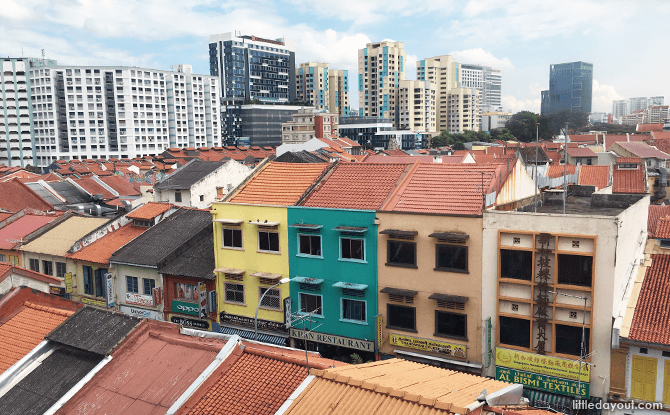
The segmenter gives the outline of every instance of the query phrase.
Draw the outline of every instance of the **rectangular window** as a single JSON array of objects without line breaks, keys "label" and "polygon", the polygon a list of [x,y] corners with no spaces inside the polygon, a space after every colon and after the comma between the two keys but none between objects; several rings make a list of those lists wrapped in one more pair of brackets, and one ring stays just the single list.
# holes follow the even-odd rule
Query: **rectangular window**
[{"label": "rectangular window", "polygon": [[503,344],[512,345],[526,348],[530,348],[530,320],[501,316],[500,319],[500,343]]},{"label": "rectangular window", "polygon": [[411,267],[416,267],[416,243],[414,242],[392,240],[388,240],[387,245],[387,265],[393,265]]},{"label": "rectangular window", "polygon": [[[557,323],[555,328],[556,338],[555,352],[558,353],[576,356],[580,356],[582,337],[582,326],[573,326],[558,324]],[[590,329],[585,327],[584,332],[584,340],[585,354],[589,354],[589,345]]]},{"label": "rectangular window", "polygon": [[[268,290],[267,288],[263,287],[259,287],[259,299],[262,295],[261,307],[276,310],[281,310],[281,297],[279,289],[272,289]],[[264,292],[265,294],[263,297]]]},{"label": "rectangular window", "polygon": [[223,246],[227,248],[237,248],[241,249],[243,247],[242,242],[242,229],[234,229],[224,228],[222,234],[223,232]]},{"label": "rectangular window", "polygon": [[366,304],[364,301],[342,298],[342,318],[346,320],[351,320],[361,322],[366,322]]},{"label": "rectangular window", "polygon": [[153,294],[153,290],[155,287],[155,281],[156,280],[152,279],[143,278],[143,291],[144,295],[152,296]]},{"label": "rectangular window", "polygon": [[175,288],[177,298],[183,299],[189,301],[199,301],[198,294],[198,286],[191,284],[180,283],[176,283]]},{"label": "rectangular window", "polygon": [[532,277],[533,267],[532,252],[530,251],[511,250],[501,249],[500,251],[501,265],[501,278],[507,278],[531,281]]},{"label": "rectangular window", "polygon": [[0,262],[6,262],[6,255],[4,254],[0,254]]},{"label": "rectangular window", "polygon": [[468,250],[466,246],[437,244],[436,247],[436,270],[445,271],[468,272]]},{"label": "rectangular window", "polygon": [[44,260],[42,261],[43,265],[43,273],[47,275],[53,275],[53,263],[50,261],[46,261]]},{"label": "rectangular window", "polygon": [[260,251],[279,252],[279,235],[277,232],[259,231],[258,234],[258,248]]},{"label": "rectangular window", "polygon": [[390,328],[402,330],[412,331],[416,332],[416,309],[413,307],[402,306],[390,304],[387,304],[387,311],[388,321],[387,326]]},{"label": "rectangular window", "polygon": [[365,261],[365,243],[364,239],[340,238],[341,248],[341,259],[351,259]]},{"label": "rectangular window", "polygon": [[138,277],[130,276],[126,276],[127,290],[128,293],[139,293],[138,281]]},{"label": "rectangular window", "polygon": [[84,293],[87,295],[94,295],[94,291],[93,272],[91,267],[89,266],[83,266]]},{"label": "rectangular window", "polygon": [[304,313],[313,313],[317,315],[323,315],[322,306],[322,296],[304,293],[299,293],[300,311]]},{"label": "rectangular window", "polygon": [[56,276],[60,278],[64,278],[65,277],[66,269],[66,264],[61,262],[56,262]]},{"label": "rectangular window", "polygon": [[322,256],[321,249],[321,235],[309,235],[299,234],[299,250],[300,254],[304,255],[315,256]]},{"label": "rectangular window", "polygon": [[105,275],[107,273],[107,269],[102,269],[100,268],[95,270],[94,276],[95,290],[95,295],[98,297],[105,297],[105,290],[106,286]]},{"label": "rectangular window", "polygon": [[244,293],[244,284],[237,284],[225,283],[225,301],[232,303],[245,304]]},{"label": "rectangular window", "polygon": [[175,202],[182,202],[182,197],[181,192],[175,192]]},{"label": "rectangular window", "polygon": [[589,256],[571,255],[565,254],[558,254],[558,284],[564,284],[591,287],[592,283],[592,268],[593,258]]},{"label": "rectangular window", "polygon": [[435,336],[443,336],[457,338],[467,340],[467,315],[461,314],[446,312],[435,310]]}]

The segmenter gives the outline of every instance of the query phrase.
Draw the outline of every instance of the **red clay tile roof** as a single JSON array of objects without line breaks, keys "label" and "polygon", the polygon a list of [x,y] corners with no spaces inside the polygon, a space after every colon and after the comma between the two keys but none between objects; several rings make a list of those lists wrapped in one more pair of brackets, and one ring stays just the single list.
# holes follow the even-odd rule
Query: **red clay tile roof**
[{"label": "red clay tile roof", "polygon": [[396,156],[370,155],[364,159],[364,163],[407,163],[422,162],[433,163],[433,156],[411,156],[407,154],[403,156]]},{"label": "red clay tile roof", "polygon": [[463,215],[482,215],[482,175],[484,182],[484,191],[487,195],[492,191],[496,184],[503,168],[501,164],[459,164],[415,163],[399,187],[381,209],[385,211],[429,213]]},{"label": "red clay tile roof", "polygon": [[590,149],[588,148],[572,148],[568,147],[567,151],[569,156],[572,157],[597,157],[597,154]]},{"label": "red clay tile roof", "polygon": [[670,302],[670,255],[651,255],[652,262],[651,266],[647,268],[635,309],[628,338],[632,340],[643,342],[670,345],[670,310],[668,306]]},{"label": "red clay tile roof", "polygon": [[558,164],[559,162],[562,158],[558,151],[546,150],[545,149],[545,153],[550,160],[551,160],[551,164]]},{"label": "red clay tile roof", "polygon": [[640,164],[641,162],[641,158],[637,157],[617,157],[616,159],[616,163],[619,164]]},{"label": "red clay tile roof", "polygon": [[652,238],[656,230],[659,219],[670,215],[670,205],[650,205],[648,211],[648,222],[647,226],[648,234]]},{"label": "red clay tile roof", "polygon": [[624,193],[639,194],[646,193],[645,178],[645,173],[643,168],[631,169],[620,169],[616,165],[613,172],[613,180],[612,193]]},{"label": "red clay tile roof", "polygon": [[617,143],[620,147],[624,149],[638,157],[645,158],[670,159],[670,154],[665,153],[661,151],[654,147],[642,142],[621,142]]},{"label": "red clay tile roof", "polygon": [[604,144],[605,150],[609,151],[610,147],[615,143],[620,142],[641,142],[650,138],[649,134],[633,134],[628,136],[626,135],[616,135],[605,135]]},{"label": "red clay tile roof", "polygon": [[380,152],[389,156],[404,156],[408,155],[407,153],[402,150],[398,149],[387,149],[389,150],[384,150]]},{"label": "red clay tile roof", "polygon": [[663,152],[666,153],[670,154],[670,132],[668,132],[669,136],[668,138],[650,140],[650,144],[658,149]]},{"label": "red clay tile roof", "polygon": [[[546,175],[547,177],[554,178],[559,177],[563,177],[565,168],[564,165],[551,165],[547,167]],[[576,165],[572,165],[568,164],[567,167],[567,175],[576,174]]]},{"label": "red clay tile roof", "polygon": [[591,142],[596,143],[597,141],[597,135],[595,134],[591,134],[589,135],[569,135],[569,138],[570,142],[580,142],[578,143]]},{"label": "red clay tile roof", "polygon": [[445,164],[449,164],[462,163],[464,158],[467,156],[459,155],[451,155],[449,156],[442,156],[442,163]]},{"label": "red clay tile roof", "polygon": [[505,154],[505,147],[499,146],[487,146],[485,150],[486,152],[486,154],[496,154],[501,155]]},{"label": "red clay tile roof", "polygon": [[[339,164],[326,175],[307,198],[302,205],[304,206],[349,209],[367,209],[376,210],[381,207],[391,192],[395,189],[402,174],[408,170],[410,164],[356,163],[354,164]],[[394,157],[381,157],[385,158],[396,158]]]},{"label": "red clay tile roof", "polygon": [[670,131],[652,131],[651,134],[654,140],[663,140],[670,139]]},{"label": "red clay tile roof", "polygon": [[102,194],[104,200],[109,200],[117,197],[108,190],[90,177],[80,179],[76,180],[75,179],[75,183],[82,187],[91,195]]},{"label": "red clay tile roof", "polygon": [[609,166],[603,165],[581,165],[578,178],[578,185],[582,185],[595,186],[597,190],[607,187],[609,183]]},{"label": "red clay tile roof", "polygon": [[639,132],[644,131],[662,131],[663,129],[663,125],[662,123],[660,124],[637,124],[636,132],[637,131]]},{"label": "red clay tile roof", "polygon": [[31,351],[35,347],[44,340],[44,337],[70,316],[75,311],[40,305],[40,298],[35,294],[35,303],[28,301],[23,303],[16,314],[7,319],[0,320],[0,373],[5,371]]},{"label": "red clay tile roof", "polygon": [[54,207],[45,201],[24,184],[17,179],[2,183],[0,183],[0,208],[14,212],[20,211],[26,208],[30,208],[39,211],[53,211]]},{"label": "red clay tile roof", "polygon": [[39,229],[58,218],[56,215],[40,215],[26,214],[0,229],[0,249],[8,250],[13,249],[18,245],[20,245],[20,241],[29,234]]},{"label": "red clay tile roof", "polygon": [[658,220],[657,226],[656,230],[654,234],[654,238],[659,239],[670,239],[670,217],[663,217]]},{"label": "red clay tile roof", "polygon": [[130,223],[108,234],[88,245],[78,251],[66,256],[69,258],[101,264],[108,264],[112,254],[148,229],[144,227],[135,227]]},{"label": "red clay tile roof", "polygon": [[126,215],[127,218],[133,219],[146,220],[150,220],[156,217],[170,209],[174,205],[167,203],[149,202],[149,203],[142,205]]},{"label": "red clay tile roof", "polygon": [[137,190],[128,182],[124,178],[117,176],[104,176],[99,179],[116,191],[121,196],[139,196],[142,194]]},{"label": "red clay tile roof", "polygon": [[0,212],[0,222],[5,220],[14,215],[14,213],[12,212]]},{"label": "red clay tile roof", "polygon": [[234,203],[243,203],[285,206],[294,205],[315,182],[331,164],[325,163],[292,163],[270,162],[257,173],[239,190],[228,201]]},{"label": "red clay tile roof", "polygon": [[107,204],[105,205],[113,206],[124,207],[125,206],[120,198],[116,198],[105,202]]}]

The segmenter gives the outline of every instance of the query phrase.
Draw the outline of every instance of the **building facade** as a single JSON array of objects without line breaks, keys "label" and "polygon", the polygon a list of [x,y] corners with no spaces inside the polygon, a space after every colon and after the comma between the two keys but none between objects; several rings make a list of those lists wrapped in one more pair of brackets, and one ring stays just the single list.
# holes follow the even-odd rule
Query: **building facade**
[{"label": "building facade", "polygon": [[282,38],[274,40],[250,35],[242,35],[238,32],[233,33],[229,32],[210,36],[209,50],[210,74],[219,78],[221,88],[220,93],[226,103],[241,103],[257,101],[264,103],[282,103],[296,100],[295,59],[295,54],[292,41]]},{"label": "building facade", "polygon": [[357,142],[367,148],[388,148],[388,144],[389,136],[378,135],[380,132],[393,130],[393,121],[387,118],[358,116],[340,117],[338,129],[341,136]]},{"label": "building facade", "polygon": [[313,62],[300,63],[300,67],[296,69],[296,81],[297,99],[310,105],[319,110],[330,111],[329,67],[327,63]]},{"label": "building facade", "polygon": [[217,146],[221,144],[218,81],[216,77],[191,74],[190,65],[178,65],[176,71],[165,71],[132,67],[48,66],[31,69],[31,93],[34,111],[36,166],[45,167],[59,159],[131,158],[158,154],[171,147]]},{"label": "building facade", "polygon": [[398,120],[398,105],[396,101],[397,90],[400,81],[405,79],[405,65],[408,59],[402,42],[384,41],[376,43],[368,43],[365,48],[358,51],[359,97],[359,116],[372,116],[392,119],[397,126]]},{"label": "building facade", "polygon": [[435,84],[436,94],[436,131],[441,132],[449,129],[448,122],[449,104],[448,103],[450,90],[458,87],[458,75],[456,69],[457,65],[453,57],[449,55],[444,55],[423,59],[417,62],[417,80],[429,81]]},{"label": "building facade", "polygon": [[315,111],[311,108],[302,108],[296,113],[292,115],[292,121],[282,123],[282,144],[297,144],[304,143],[314,138],[328,138],[338,136],[338,121],[339,117],[336,113],[320,112]]},{"label": "building facade", "polygon": [[500,129],[505,128],[506,124],[511,118],[513,114],[508,112],[495,111],[497,112],[482,112],[482,131],[489,131],[495,129]]},{"label": "building facade", "polygon": [[342,70],[330,69],[329,72],[329,83],[328,83],[330,91],[329,98],[329,110],[338,114],[341,116],[345,117],[350,115],[349,86],[349,79],[348,70]]},{"label": "building facade", "polygon": [[436,93],[435,84],[430,81],[401,80],[397,92],[398,97],[399,117],[398,128],[422,132],[437,132],[436,115]]},{"label": "building facade", "polygon": [[456,64],[458,79],[458,87],[473,88],[479,90],[482,98],[481,106],[487,111],[498,111],[502,109],[501,104],[501,92],[502,76],[500,70],[485,66],[469,64]]},{"label": "building facade", "polygon": [[[545,111],[542,115],[563,110],[591,112],[592,102],[593,64],[580,61],[560,64],[552,64],[550,67],[550,79],[549,92],[547,96],[542,95],[543,100],[542,107]],[[548,98],[548,102],[544,101]]]},{"label": "building facade", "polygon": [[236,145],[243,146],[276,146],[281,145],[282,137],[282,123],[293,120],[293,115],[305,107],[284,105],[244,105],[230,104],[223,106],[221,115],[223,128],[222,133],[224,144],[232,146]]},{"label": "building facade", "polygon": [[461,133],[465,131],[480,131],[482,113],[481,106],[481,95],[478,89],[472,88],[455,88],[449,91],[448,97],[448,131]]}]

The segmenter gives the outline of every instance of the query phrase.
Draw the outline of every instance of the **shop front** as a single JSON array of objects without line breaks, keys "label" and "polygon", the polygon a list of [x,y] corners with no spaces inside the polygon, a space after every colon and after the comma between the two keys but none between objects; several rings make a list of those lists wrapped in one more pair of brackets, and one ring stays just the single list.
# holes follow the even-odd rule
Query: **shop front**
[{"label": "shop front", "polygon": [[300,349],[318,352],[325,358],[353,363],[363,363],[375,360],[375,342],[353,338],[299,329],[291,327],[290,332],[291,346]]},{"label": "shop front", "polygon": [[[265,343],[269,343],[281,346],[288,346],[289,333],[285,323],[262,319],[257,319],[257,333],[255,329],[255,318],[222,312],[219,314],[220,320],[218,326],[220,333],[226,334],[237,335],[245,339],[254,340]],[[286,308],[286,299],[285,301],[285,310]],[[288,308],[290,311],[290,304]]]}]

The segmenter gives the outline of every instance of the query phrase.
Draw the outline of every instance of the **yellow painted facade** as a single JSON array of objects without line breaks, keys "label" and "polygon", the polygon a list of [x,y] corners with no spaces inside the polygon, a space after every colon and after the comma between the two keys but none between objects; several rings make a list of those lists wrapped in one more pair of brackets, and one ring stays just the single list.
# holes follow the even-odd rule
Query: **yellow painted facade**
[{"label": "yellow painted facade", "polygon": [[[218,308],[219,313],[223,312],[253,318],[260,298],[260,288],[271,286],[267,284],[261,284],[259,277],[250,276],[257,272],[276,274],[281,274],[282,278],[289,278],[287,215],[287,208],[283,206],[275,206],[221,203],[213,203],[211,210],[213,215],[215,258],[216,269],[228,268],[245,271],[240,280],[233,280],[229,278],[223,272],[216,272],[216,285]],[[274,253],[259,251],[259,226],[249,222],[279,223],[272,231],[279,233],[279,253]],[[242,233],[242,248],[223,248],[223,232],[224,228],[241,229]],[[226,301],[225,283],[244,285],[244,303],[240,304]],[[280,322],[284,321],[283,300],[278,311],[261,307],[257,318],[261,319]],[[282,284],[277,287],[280,291],[280,296],[282,300],[289,297],[289,284]],[[221,219],[232,220],[243,220],[238,226],[216,221]]]}]

